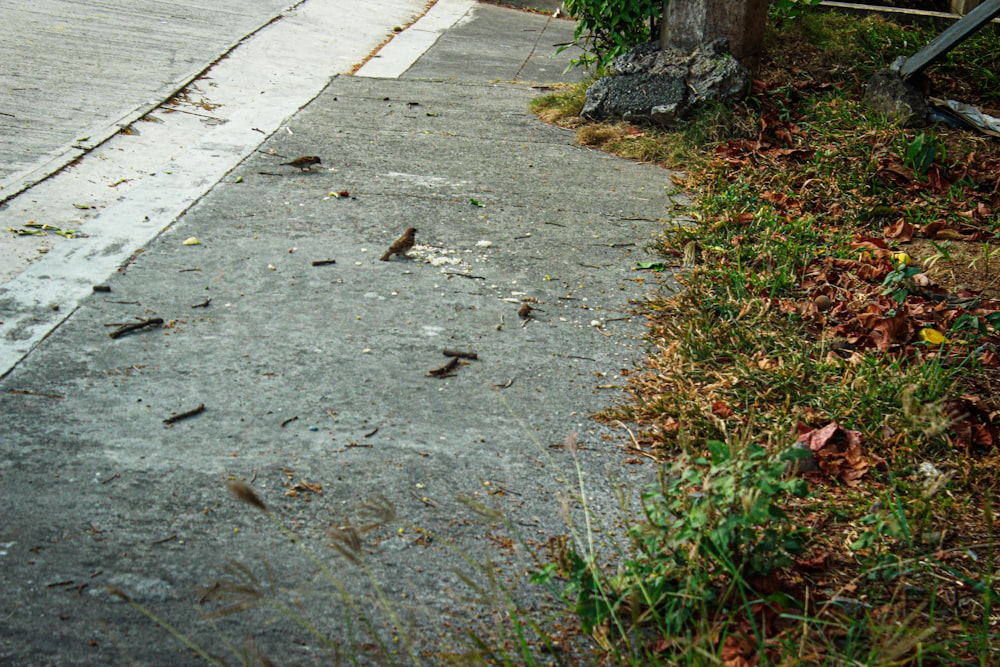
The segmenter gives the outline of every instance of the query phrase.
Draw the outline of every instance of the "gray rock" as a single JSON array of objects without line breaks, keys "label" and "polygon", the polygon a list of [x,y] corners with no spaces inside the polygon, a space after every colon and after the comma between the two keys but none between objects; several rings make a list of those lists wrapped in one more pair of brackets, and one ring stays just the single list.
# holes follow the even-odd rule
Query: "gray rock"
[{"label": "gray rock", "polygon": [[613,64],[614,74],[601,78],[588,89],[581,116],[591,120],[620,119],[639,122],[644,121],[669,126],[677,124],[706,102],[715,101],[726,102],[741,98],[747,93],[751,73],[728,53],[726,39],[717,39],[689,50],[674,49],[660,50],[656,43],[643,44],[616,59]]}]

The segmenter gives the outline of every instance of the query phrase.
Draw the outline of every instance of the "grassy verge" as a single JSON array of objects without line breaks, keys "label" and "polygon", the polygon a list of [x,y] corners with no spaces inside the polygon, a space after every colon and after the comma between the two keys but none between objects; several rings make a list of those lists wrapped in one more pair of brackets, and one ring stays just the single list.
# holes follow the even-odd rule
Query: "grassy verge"
[{"label": "grassy verge", "polygon": [[[1000,237],[1000,142],[945,128],[903,129],[874,114],[862,103],[863,85],[871,74],[930,40],[934,31],[813,11],[770,29],[767,55],[750,97],[737,109],[709,109],[681,131],[579,121],[583,86],[537,100],[533,109],[545,120],[576,128],[579,143],[682,171],[696,203],[688,214],[700,224],[666,230],[657,248],[682,278],[683,292],[654,294],[638,306],[649,322],[650,357],[630,375],[628,400],[600,417],[629,427],[631,449],[661,461],[660,483],[643,496],[644,518],[629,529],[630,546],[618,562],[600,565],[583,545],[570,545],[554,556],[538,579],[561,585],[585,632],[595,638],[611,661],[624,664],[992,664],[1000,645],[993,496],[1000,480],[1000,334]],[[1000,36],[987,30],[928,73],[940,96],[1000,108]]]}]

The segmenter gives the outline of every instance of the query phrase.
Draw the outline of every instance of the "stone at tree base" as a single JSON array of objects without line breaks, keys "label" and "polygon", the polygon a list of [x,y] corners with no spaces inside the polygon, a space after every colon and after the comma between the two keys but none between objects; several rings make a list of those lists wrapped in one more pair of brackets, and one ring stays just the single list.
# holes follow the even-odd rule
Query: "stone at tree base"
[{"label": "stone at tree base", "polygon": [[709,101],[727,102],[742,98],[749,88],[750,72],[728,53],[726,39],[720,38],[687,50],[673,48],[661,51],[656,43],[643,44],[615,59],[612,67],[614,74],[600,79],[588,89],[581,116],[591,120],[621,119],[634,122],[650,122],[670,126],[687,117],[700,106]]},{"label": "stone at tree base", "polygon": [[874,74],[869,81],[866,89],[865,100],[870,107],[890,118],[901,122],[905,125],[921,125],[926,124],[930,111],[925,94],[919,85],[925,82],[919,77],[904,80],[898,71],[891,69],[885,69]]}]

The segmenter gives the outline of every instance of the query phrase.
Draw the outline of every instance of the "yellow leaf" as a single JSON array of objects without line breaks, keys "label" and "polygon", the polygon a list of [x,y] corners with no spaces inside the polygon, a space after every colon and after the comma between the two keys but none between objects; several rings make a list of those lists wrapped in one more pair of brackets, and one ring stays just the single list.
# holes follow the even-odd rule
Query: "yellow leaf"
[{"label": "yellow leaf", "polygon": [[196,237],[191,237],[183,241],[182,245],[188,246],[201,245],[201,240]]},{"label": "yellow leaf", "polygon": [[921,340],[934,345],[939,345],[947,342],[947,338],[941,332],[931,328],[924,328],[919,331],[918,335]]},{"label": "yellow leaf", "polygon": [[910,265],[914,264],[914,260],[905,252],[893,253],[892,258],[896,263],[898,267],[910,266]]}]

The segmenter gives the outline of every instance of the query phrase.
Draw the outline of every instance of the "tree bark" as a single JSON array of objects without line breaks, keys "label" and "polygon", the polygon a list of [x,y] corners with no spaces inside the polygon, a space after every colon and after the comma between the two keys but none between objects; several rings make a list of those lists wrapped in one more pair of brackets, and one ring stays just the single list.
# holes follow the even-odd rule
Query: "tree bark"
[{"label": "tree bark", "polygon": [[676,48],[689,50],[698,44],[709,42],[722,36],[728,40],[730,53],[753,73],[759,68],[768,6],[767,0],[664,0],[664,19],[661,26],[660,49]]}]

